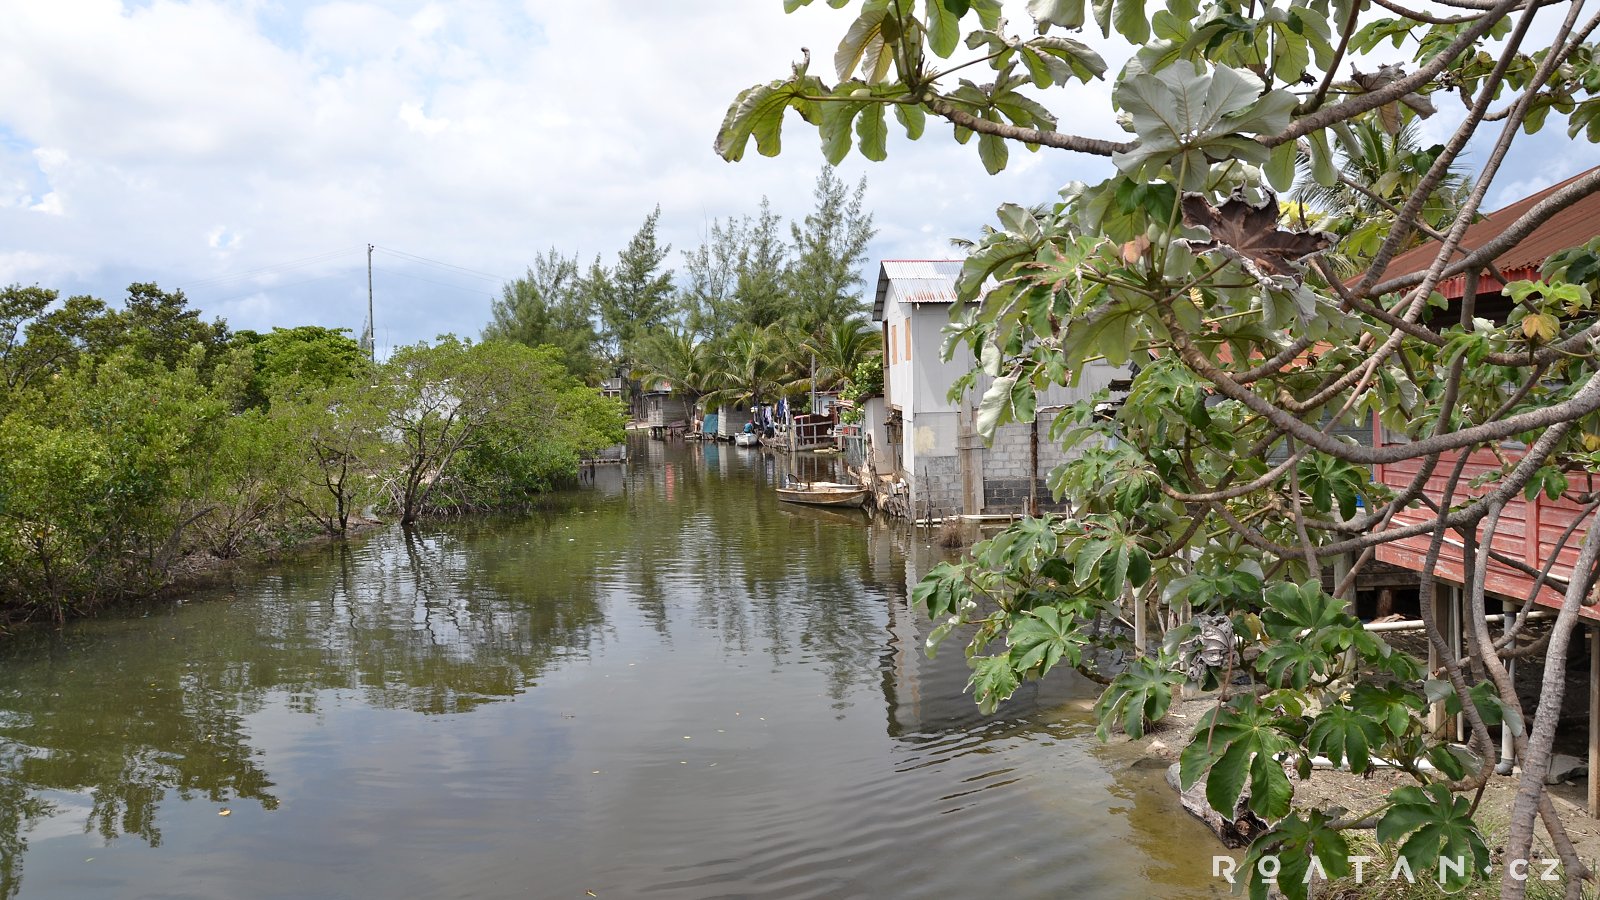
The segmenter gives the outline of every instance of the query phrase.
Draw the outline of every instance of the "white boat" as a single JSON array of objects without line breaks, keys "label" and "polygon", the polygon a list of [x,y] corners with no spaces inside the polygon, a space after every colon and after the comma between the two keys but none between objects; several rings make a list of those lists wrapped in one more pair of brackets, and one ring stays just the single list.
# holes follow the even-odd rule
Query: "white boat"
[{"label": "white boat", "polygon": [[752,432],[741,432],[734,435],[734,442],[736,446],[745,447],[753,447],[759,445],[759,435]]}]

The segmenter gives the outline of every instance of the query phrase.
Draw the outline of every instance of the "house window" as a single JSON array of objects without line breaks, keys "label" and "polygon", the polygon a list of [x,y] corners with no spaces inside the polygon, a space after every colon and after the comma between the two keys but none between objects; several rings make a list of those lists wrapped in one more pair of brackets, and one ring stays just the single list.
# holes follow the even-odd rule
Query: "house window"
[{"label": "house window", "polygon": [[903,326],[904,344],[903,358],[909,361],[911,354],[911,330],[910,326],[911,322],[908,317]]},{"label": "house window", "polygon": [[889,348],[890,364],[893,365],[897,363],[896,352],[896,326],[893,324],[889,324]]}]

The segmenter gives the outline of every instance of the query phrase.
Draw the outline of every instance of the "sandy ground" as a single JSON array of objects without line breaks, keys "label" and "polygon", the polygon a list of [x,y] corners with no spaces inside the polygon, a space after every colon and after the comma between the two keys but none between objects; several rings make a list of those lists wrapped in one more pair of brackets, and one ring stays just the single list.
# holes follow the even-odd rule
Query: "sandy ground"
[{"label": "sandy ground", "polygon": [[[1390,769],[1381,769],[1367,776],[1356,776],[1347,771],[1317,770],[1304,782],[1291,773],[1295,788],[1295,805],[1301,808],[1338,808],[1363,814],[1379,807],[1391,789],[1416,782],[1409,775]],[[1111,739],[1155,758],[1175,762],[1199,719],[1216,701],[1209,697],[1175,703],[1168,716],[1139,741],[1132,741],[1120,734]],[[1600,860],[1600,821],[1589,817],[1586,810],[1587,780],[1580,775],[1575,781],[1551,787],[1553,799],[1581,857],[1594,868]],[[1498,841],[1509,812],[1521,772],[1519,768],[1510,776],[1491,776],[1480,803],[1478,817],[1493,854],[1499,850]],[[1538,849],[1553,856],[1545,838]]]}]

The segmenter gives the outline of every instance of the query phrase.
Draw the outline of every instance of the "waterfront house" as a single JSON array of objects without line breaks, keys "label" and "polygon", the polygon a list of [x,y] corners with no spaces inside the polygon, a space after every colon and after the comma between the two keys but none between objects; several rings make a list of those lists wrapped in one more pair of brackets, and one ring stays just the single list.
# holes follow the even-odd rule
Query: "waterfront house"
[{"label": "waterfront house", "polygon": [[[1508,281],[1539,278],[1540,266],[1556,251],[1581,245],[1600,234],[1600,194],[1592,194],[1552,217],[1494,260],[1493,268],[1481,274],[1474,303],[1477,317],[1505,322],[1513,303],[1502,292],[1501,275]],[[1529,501],[1518,496],[1506,507],[1494,549],[1538,567],[1580,510],[1565,499],[1551,501],[1541,493]],[[1562,185],[1558,184],[1487,215],[1468,229],[1461,243],[1474,248],[1500,236],[1506,227]],[[1492,559],[1485,582],[1488,591],[1518,602],[1529,594],[1534,581],[1527,574]],[[1376,558],[1406,568],[1419,571],[1430,541],[1423,536],[1378,546]],[[1436,246],[1430,243],[1400,255],[1386,268],[1385,279],[1423,271],[1433,262]],[[1499,469],[1502,462],[1486,451],[1479,451],[1468,458],[1458,495],[1478,496],[1490,486],[1471,486],[1472,479],[1492,469]],[[1418,461],[1375,466],[1374,480],[1402,491],[1418,473]],[[1462,582],[1462,547],[1447,541],[1437,570],[1441,577]],[[1442,499],[1444,485],[1459,455],[1446,453],[1425,490],[1431,498]],[[1558,558],[1555,573],[1564,577],[1569,571],[1587,527],[1581,525]],[[1464,274],[1442,280],[1436,289],[1452,305],[1463,301],[1467,280]],[[1394,525],[1410,524],[1435,515],[1420,504],[1395,516]],[[1405,440],[1379,425],[1373,431],[1374,444],[1382,446]],[[1595,473],[1569,475],[1585,491]],[[1539,600],[1559,606],[1559,595],[1547,588]],[[1583,615],[1600,621],[1600,612],[1585,606]],[[1512,459],[1521,446],[1509,443],[1503,448]]]},{"label": "waterfront house", "polygon": [[[1494,259],[1492,267],[1480,273],[1474,311],[1477,317],[1505,323],[1514,306],[1502,290],[1507,282],[1539,279],[1541,266],[1555,252],[1582,245],[1600,234],[1600,194],[1591,194],[1557,213]],[[1501,555],[1537,570],[1555,552],[1553,575],[1564,580],[1570,575],[1590,522],[1583,522],[1584,508],[1563,497],[1552,501],[1541,491],[1529,499],[1517,494],[1506,506],[1491,546]],[[1461,647],[1464,548],[1453,533],[1445,539],[1435,571],[1441,581],[1432,612],[1448,637]],[[1600,733],[1593,727],[1600,718],[1600,610],[1591,605],[1580,607],[1580,614],[1589,625],[1589,772],[1600,772]],[[1490,214],[1468,228],[1460,244],[1477,248],[1501,236],[1509,225],[1570,180],[1520,200]],[[1527,572],[1490,557],[1484,584],[1492,607],[1495,598],[1510,607],[1519,607],[1533,591],[1534,580]],[[1437,515],[1429,506],[1442,502],[1446,484],[1461,458],[1458,453],[1444,453],[1423,490],[1432,504],[1417,504],[1394,515],[1392,526],[1414,525]],[[1404,570],[1421,572],[1429,548],[1430,538],[1424,535],[1377,546],[1376,559]],[[1482,449],[1468,455],[1453,501],[1458,504],[1493,488],[1476,482],[1478,476],[1501,468],[1502,460]],[[1396,257],[1385,271],[1385,279],[1424,271],[1432,264],[1438,247],[1431,242]],[[1419,473],[1419,460],[1374,466],[1373,479],[1397,491],[1404,490]],[[1455,310],[1465,298],[1467,279],[1464,273],[1442,280],[1436,289]],[[1585,493],[1597,490],[1595,472],[1580,470],[1566,473],[1573,492]],[[1405,441],[1378,424],[1371,433],[1377,447]],[[1600,778],[1590,777],[1589,814],[1600,815]],[[1560,607],[1561,594],[1546,585],[1536,600],[1547,607]],[[1513,461],[1525,445],[1507,441],[1499,449]],[[1430,666],[1437,663],[1437,652],[1430,650]]]},{"label": "waterfront house", "polygon": [[662,437],[671,432],[680,433],[687,429],[693,412],[692,404],[675,390],[670,382],[663,380],[642,386],[642,402],[644,413],[644,422],[654,436]]},{"label": "waterfront house", "polygon": [[1049,435],[1051,422],[1061,407],[1092,395],[1127,374],[1102,362],[1081,371],[1076,388],[1056,387],[1038,399],[1040,410],[1034,423],[1002,425],[989,443],[976,430],[977,406],[991,379],[981,375],[974,389],[954,401],[948,396],[953,383],[973,367],[969,355],[943,361],[941,351],[962,263],[958,260],[882,260],[872,314],[884,333],[885,397],[864,404],[862,430],[866,440],[865,467],[892,511],[918,519],[955,515],[1008,514],[1053,507],[1045,481],[1053,468],[1067,457]]}]

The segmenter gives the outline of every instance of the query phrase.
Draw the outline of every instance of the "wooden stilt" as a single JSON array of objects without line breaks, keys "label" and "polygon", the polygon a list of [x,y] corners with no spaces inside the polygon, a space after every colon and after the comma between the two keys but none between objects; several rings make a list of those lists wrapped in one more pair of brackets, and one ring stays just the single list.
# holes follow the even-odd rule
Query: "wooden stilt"
[{"label": "wooden stilt", "polygon": [[[1434,590],[1432,612],[1435,625],[1439,630],[1446,646],[1450,648],[1453,659],[1459,659],[1460,635],[1460,626],[1456,602],[1458,588],[1453,585],[1437,582]],[[1428,722],[1429,732],[1449,740],[1457,740],[1457,723],[1446,713],[1444,701],[1440,701],[1430,708]],[[1444,660],[1430,640],[1428,664],[1430,673],[1438,671],[1444,666]]]},{"label": "wooden stilt", "polygon": [[[1350,571],[1352,559],[1352,554],[1342,554],[1332,559],[1332,576],[1335,590],[1342,584]],[[1352,615],[1359,615],[1356,602],[1357,592],[1353,584],[1340,596],[1347,601],[1347,611]]]},{"label": "wooden stilt", "polygon": [[1600,720],[1600,626],[1590,625],[1588,629],[1590,647],[1588,746],[1588,760],[1587,806],[1590,817],[1600,818],[1600,728],[1595,727]]},{"label": "wooden stilt", "polygon": [[[1447,634],[1448,643],[1455,660],[1459,662],[1463,656],[1466,644],[1465,637],[1465,591],[1463,587],[1452,586],[1448,591],[1449,608],[1448,612],[1449,630]],[[1458,713],[1454,723],[1454,738],[1457,742],[1466,743],[1468,735],[1468,727],[1464,713]]]}]

